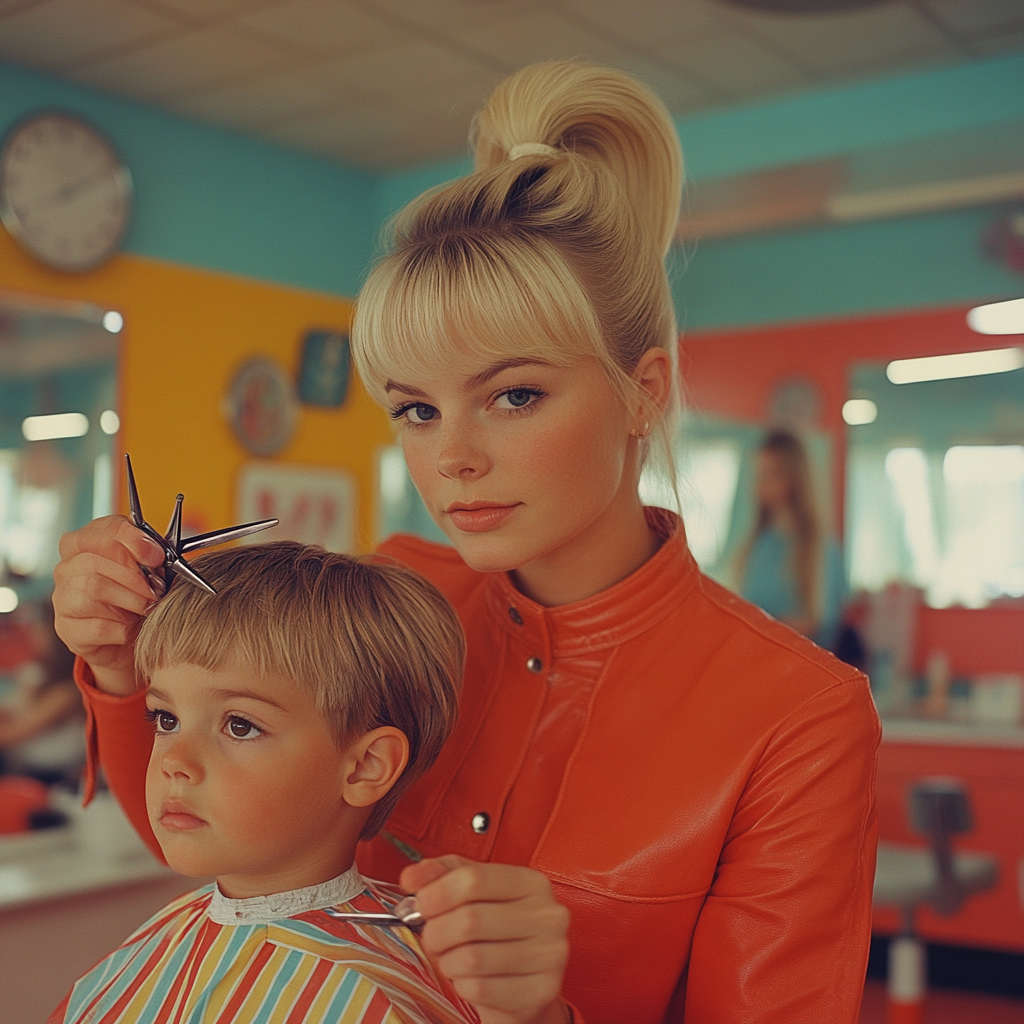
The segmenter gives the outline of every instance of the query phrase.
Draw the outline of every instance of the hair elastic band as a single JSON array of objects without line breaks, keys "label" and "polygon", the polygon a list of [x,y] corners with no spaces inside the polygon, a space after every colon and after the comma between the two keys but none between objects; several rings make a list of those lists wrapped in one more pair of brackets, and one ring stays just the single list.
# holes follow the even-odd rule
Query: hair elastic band
[{"label": "hair elastic band", "polygon": [[528,142],[514,145],[509,149],[508,156],[508,160],[514,160],[524,156],[534,156],[557,157],[560,151],[554,147],[541,143],[536,143]]}]

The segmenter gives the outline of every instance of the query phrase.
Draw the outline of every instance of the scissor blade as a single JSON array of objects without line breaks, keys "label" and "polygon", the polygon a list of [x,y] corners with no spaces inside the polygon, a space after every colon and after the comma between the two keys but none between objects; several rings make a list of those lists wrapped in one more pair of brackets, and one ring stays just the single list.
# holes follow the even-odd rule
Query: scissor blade
[{"label": "scissor blade", "polygon": [[164,539],[169,543],[176,553],[180,551],[181,541],[181,515],[184,495],[179,493],[176,499],[175,509],[173,513]]},{"label": "scissor blade", "polygon": [[134,524],[137,528],[142,528],[145,521],[142,513],[140,501],[129,455],[125,453],[127,476],[131,514]]},{"label": "scissor blade", "polygon": [[329,916],[337,920],[366,925],[373,925],[387,927],[408,927],[415,931],[422,927],[422,922],[407,923],[394,914],[384,913],[360,912],[348,912],[338,911],[332,908],[326,908],[324,912]]},{"label": "scissor blade", "polygon": [[178,558],[168,564],[168,568],[178,575],[186,579],[194,585],[199,587],[212,595],[216,595],[216,591],[201,575],[183,559]]},{"label": "scissor blade", "polygon": [[183,555],[199,549],[224,543],[247,536],[278,525],[279,520],[275,518],[250,523],[234,527],[202,534],[185,540],[181,543],[180,550]]}]

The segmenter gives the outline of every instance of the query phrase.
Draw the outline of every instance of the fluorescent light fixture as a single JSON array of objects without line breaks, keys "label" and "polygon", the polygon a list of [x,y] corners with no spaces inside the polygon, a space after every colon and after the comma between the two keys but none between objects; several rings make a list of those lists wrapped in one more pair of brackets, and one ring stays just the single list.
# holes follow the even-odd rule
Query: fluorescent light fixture
[{"label": "fluorescent light fixture", "polygon": [[119,312],[111,310],[104,314],[102,320],[103,327],[110,333],[119,333],[123,327],[124,322],[123,317]]},{"label": "fluorescent light fixture", "polygon": [[109,409],[101,413],[100,420],[100,424],[101,428],[105,434],[112,435],[118,432],[120,425],[120,420],[116,411]]},{"label": "fluorescent light fixture", "polygon": [[1024,367],[1024,348],[1007,348],[891,361],[886,368],[886,377],[894,384],[901,384],[990,374],[1011,371]]},{"label": "fluorescent light fixture", "polygon": [[8,613],[13,611],[18,607],[19,601],[18,595],[12,588],[6,587],[0,587],[0,613]]},{"label": "fluorescent light fixture", "polygon": [[89,429],[89,420],[83,413],[62,413],[58,414],[27,417],[22,424],[22,433],[26,440],[33,441],[85,436]]},{"label": "fluorescent light fixture", "polygon": [[862,425],[874,422],[877,417],[877,406],[872,400],[863,398],[854,398],[846,401],[842,408],[842,415],[845,422],[849,425]]},{"label": "fluorescent light fixture", "polygon": [[966,318],[969,327],[977,333],[989,335],[1024,334],[1024,298],[1010,300],[992,303],[976,307],[969,311]]}]

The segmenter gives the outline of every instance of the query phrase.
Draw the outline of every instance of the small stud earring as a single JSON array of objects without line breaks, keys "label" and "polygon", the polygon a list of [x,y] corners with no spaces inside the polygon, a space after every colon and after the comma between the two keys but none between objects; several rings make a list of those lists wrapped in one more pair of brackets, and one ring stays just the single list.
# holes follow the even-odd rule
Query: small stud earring
[{"label": "small stud earring", "polygon": [[646,421],[642,430],[643,431],[635,431],[634,434],[637,438],[639,440],[645,439],[649,434],[650,432],[650,422]]}]

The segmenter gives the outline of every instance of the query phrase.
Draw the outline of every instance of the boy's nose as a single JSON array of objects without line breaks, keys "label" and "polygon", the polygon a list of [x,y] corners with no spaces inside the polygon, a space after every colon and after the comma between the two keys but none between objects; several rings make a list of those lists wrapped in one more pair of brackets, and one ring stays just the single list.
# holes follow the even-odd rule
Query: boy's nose
[{"label": "boy's nose", "polygon": [[169,778],[179,778],[194,782],[199,781],[203,775],[201,760],[198,753],[188,741],[176,736],[173,740],[157,741],[168,743],[161,755],[160,764],[163,774]]}]

